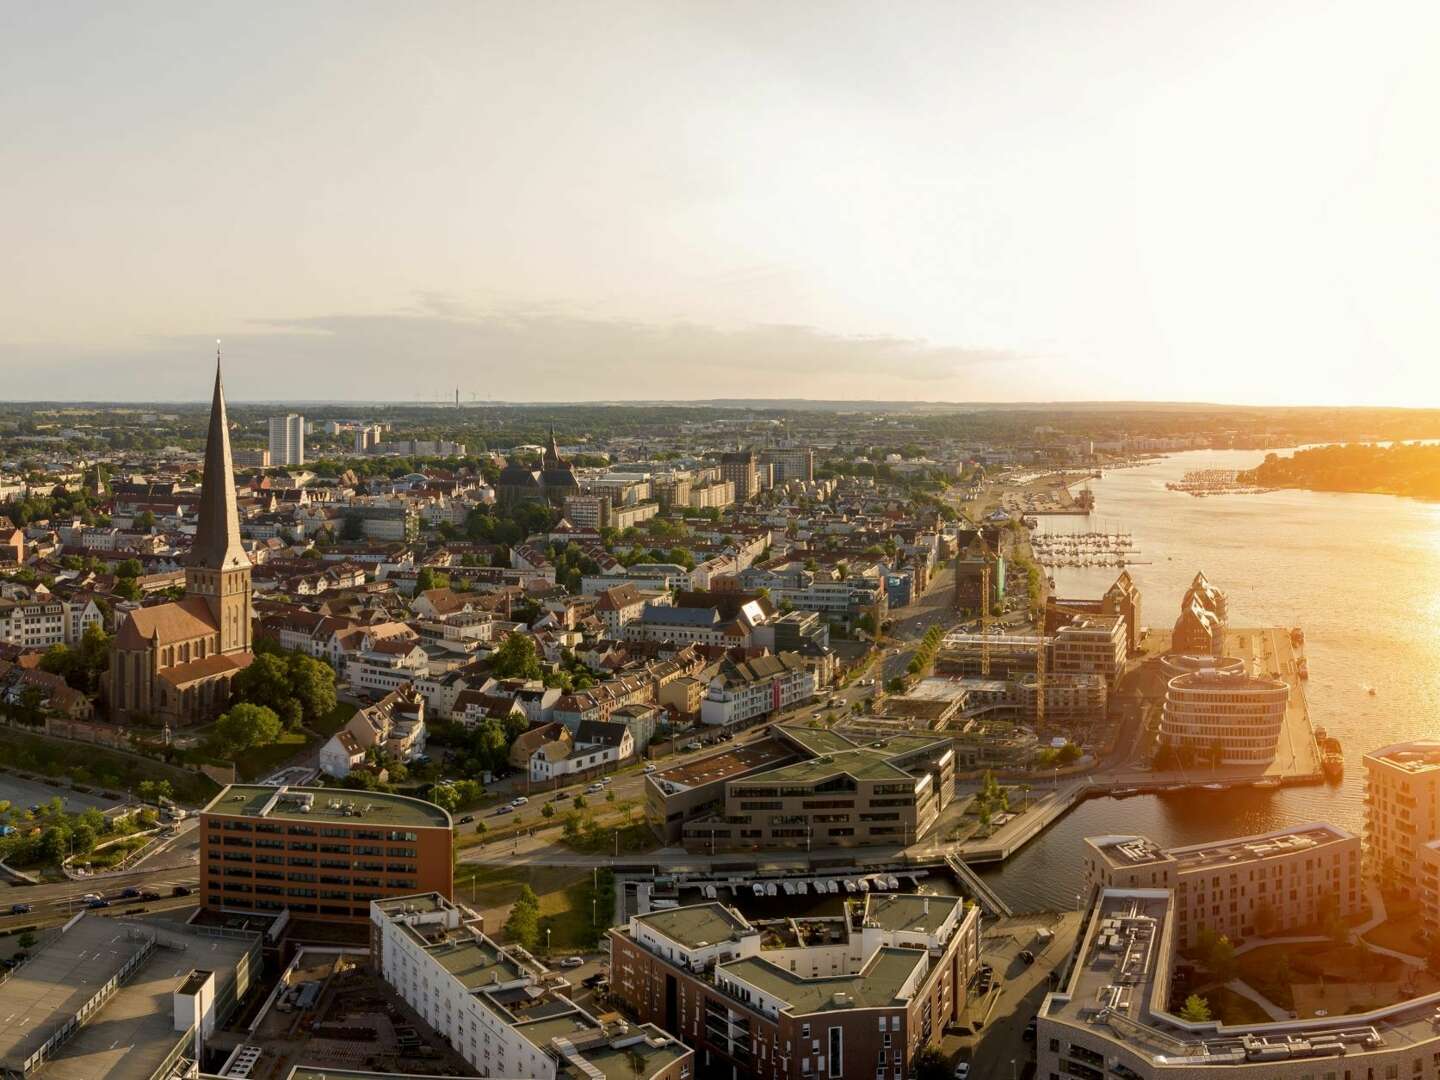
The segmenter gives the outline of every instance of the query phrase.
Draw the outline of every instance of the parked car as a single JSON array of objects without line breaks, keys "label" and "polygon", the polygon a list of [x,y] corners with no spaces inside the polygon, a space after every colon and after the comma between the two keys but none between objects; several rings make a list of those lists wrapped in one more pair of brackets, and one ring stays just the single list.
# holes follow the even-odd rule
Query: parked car
[{"label": "parked car", "polygon": [[512,805],[506,805],[498,808],[495,812],[495,816],[505,815],[514,812],[515,807]]},{"label": "parked car", "polygon": [[600,785],[605,786],[609,786],[613,782],[613,778],[609,776],[605,776],[599,781]]},{"label": "parked car", "polygon": [[474,821],[474,815],[465,815],[458,819],[458,824],[467,824]]},{"label": "parked car", "polygon": [[140,890],[134,886],[124,888],[119,895],[121,899],[139,898],[140,894]]},{"label": "parked car", "polygon": [[192,894],[193,890],[191,887],[184,885],[174,885],[170,894],[175,897],[188,896]]},{"label": "parked car", "polygon": [[528,797],[524,796],[518,796],[511,800],[511,807],[520,807],[528,804]]},{"label": "parked car", "polygon": [[650,774],[657,771],[657,767],[652,763],[647,763],[643,769],[643,773]]},{"label": "parked car", "polygon": [[572,956],[564,958],[560,962],[561,968],[574,968],[582,966],[585,962],[583,958],[579,956]]},{"label": "parked car", "polygon": [[1021,951],[1018,955],[1020,960],[1027,965],[1033,964],[1036,958],[1034,953],[1030,950],[1026,949]]},{"label": "parked car", "polygon": [[698,742],[693,741],[682,746],[682,750],[689,752],[698,751],[702,749],[702,745]]},{"label": "parked car", "polygon": [[155,901],[161,899],[160,893],[154,890],[146,889],[139,892],[139,898],[146,901]]},{"label": "parked car", "polygon": [[582,985],[592,989],[606,982],[609,978],[604,971],[598,971],[582,980]]},{"label": "parked car", "polygon": [[86,905],[88,909],[96,909],[107,908],[111,906],[111,901],[101,898],[97,898],[90,901]]},{"label": "parked car", "polygon": [[956,1064],[953,1073],[955,1080],[968,1080],[970,1073],[970,1063],[962,1061]]},{"label": "parked car", "polygon": [[33,909],[31,904],[25,903],[11,904],[10,915],[18,915],[31,913]]},{"label": "parked car", "polygon": [[592,794],[600,792],[604,789],[604,785],[597,782],[591,784],[585,789],[587,794]]},{"label": "parked car", "polygon": [[83,895],[80,899],[84,902],[88,903],[101,898],[99,894],[91,892]]},{"label": "parked car", "polygon": [[1037,1030],[1037,1020],[1031,1019],[1022,1033],[1022,1038],[1026,1041],[1035,1041]]}]

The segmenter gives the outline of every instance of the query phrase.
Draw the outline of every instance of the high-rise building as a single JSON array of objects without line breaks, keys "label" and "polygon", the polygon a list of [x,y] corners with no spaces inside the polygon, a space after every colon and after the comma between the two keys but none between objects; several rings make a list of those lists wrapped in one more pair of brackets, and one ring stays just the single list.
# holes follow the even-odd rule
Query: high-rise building
[{"label": "high-rise building", "polygon": [[760,479],[757,458],[752,448],[733,452],[724,453],[721,458],[721,479],[732,481],[736,500],[743,502],[755,496],[760,491]]},{"label": "high-rise building", "polygon": [[807,447],[796,448],[766,448],[761,451],[760,462],[773,468],[773,484],[777,486],[793,480],[814,482],[814,450]]},{"label": "high-rise building", "polygon": [[1422,894],[1421,853],[1440,837],[1440,740],[1423,739],[1389,745],[1366,753],[1363,760],[1366,771],[1365,824],[1366,855],[1369,872],[1388,887],[1407,897]]},{"label": "high-rise building", "polygon": [[304,464],[304,443],[305,423],[303,415],[292,413],[282,417],[273,417],[269,419],[269,448],[272,464],[278,467],[298,465]]}]

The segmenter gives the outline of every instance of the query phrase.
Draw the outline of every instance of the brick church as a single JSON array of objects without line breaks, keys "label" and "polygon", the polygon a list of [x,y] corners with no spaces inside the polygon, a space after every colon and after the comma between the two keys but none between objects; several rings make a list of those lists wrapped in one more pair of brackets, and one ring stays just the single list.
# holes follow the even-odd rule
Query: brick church
[{"label": "brick church", "polygon": [[185,567],[185,597],[178,601],[139,608],[129,613],[115,637],[108,678],[108,697],[111,718],[122,723],[142,716],[178,727],[212,720],[227,707],[232,677],[251,663],[251,560],[241,545],[226,411],[218,359],[205,453],[197,533]]}]

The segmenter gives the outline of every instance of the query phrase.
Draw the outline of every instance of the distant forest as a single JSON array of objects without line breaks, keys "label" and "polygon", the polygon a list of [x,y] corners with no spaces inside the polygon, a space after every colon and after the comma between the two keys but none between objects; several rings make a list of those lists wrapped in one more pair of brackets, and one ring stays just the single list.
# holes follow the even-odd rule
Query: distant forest
[{"label": "distant forest", "polygon": [[1261,466],[1240,475],[1239,481],[1265,487],[1351,492],[1393,494],[1429,499],[1440,499],[1440,445],[1409,443],[1384,446],[1369,444],[1332,445],[1298,451],[1290,456],[1267,455]]}]

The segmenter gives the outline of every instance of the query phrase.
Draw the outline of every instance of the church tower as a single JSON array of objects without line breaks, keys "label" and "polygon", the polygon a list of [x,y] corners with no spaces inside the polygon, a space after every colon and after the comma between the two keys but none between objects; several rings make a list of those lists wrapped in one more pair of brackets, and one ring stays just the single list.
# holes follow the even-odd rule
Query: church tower
[{"label": "church tower", "polygon": [[217,366],[205,453],[196,537],[185,570],[187,596],[205,600],[217,627],[220,654],[247,653],[251,647],[251,562],[241,543],[227,419],[217,348]]}]

